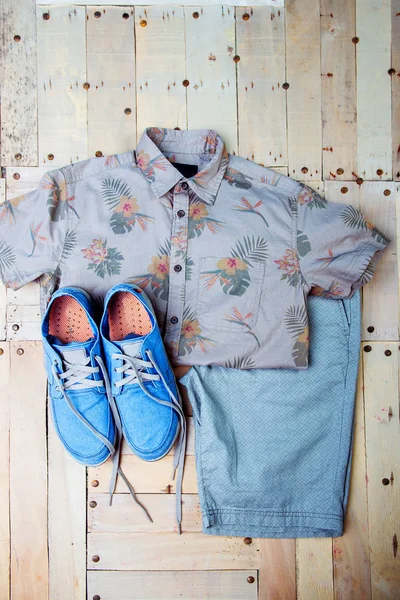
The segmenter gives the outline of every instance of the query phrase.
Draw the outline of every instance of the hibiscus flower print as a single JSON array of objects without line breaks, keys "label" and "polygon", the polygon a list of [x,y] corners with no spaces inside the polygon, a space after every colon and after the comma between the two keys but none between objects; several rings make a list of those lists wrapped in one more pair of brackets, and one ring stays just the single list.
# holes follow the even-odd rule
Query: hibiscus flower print
[{"label": "hibiscus flower print", "polygon": [[325,209],[328,203],[326,199],[324,198],[314,190],[308,186],[302,184],[301,190],[298,194],[297,198],[298,202],[301,206],[306,205],[311,209],[316,208]]},{"label": "hibiscus flower print", "polygon": [[155,169],[166,171],[170,163],[163,154],[160,154],[151,159],[149,154],[145,153],[142,148],[136,155],[136,162],[142,171],[147,180],[153,182],[155,179]]},{"label": "hibiscus flower print", "polygon": [[148,272],[144,274],[136,276],[129,281],[134,283],[143,289],[149,286],[156,297],[158,297],[166,301],[168,298],[171,245],[167,239],[162,247],[159,248],[159,253],[151,258],[151,262],[148,266]]},{"label": "hibiscus flower print", "polygon": [[292,249],[287,249],[284,255],[281,259],[275,260],[274,261],[278,266],[278,268],[282,271],[281,280],[286,280],[291,286],[296,288],[301,285],[306,283],[300,270],[300,266],[297,251]]},{"label": "hibiscus flower print", "polygon": [[188,238],[191,239],[198,237],[202,234],[206,227],[213,235],[217,234],[220,228],[224,227],[223,222],[209,217],[209,212],[205,203],[197,201],[193,201],[189,207],[188,222]]},{"label": "hibiscus flower print", "polygon": [[117,248],[109,247],[107,245],[107,239],[103,240],[101,237],[92,240],[92,242],[88,247],[81,250],[84,257],[88,262],[87,269],[94,271],[96,275],[103,279],[107,273],[108,276],[119,275],[121,270],[121,264],[124,259],[121,253]]},{"label": "hibiscus flower print", "polygon": [[179,343],[178,354],[180,356],[184,356],[189,354],[198,346],[202,353],[207,353],[215,343],[213,340],[202,335],[202,331],[197,318],[194,312],[190,307],[186,307],[183,314],[183,320],[181,334]]},{"label": "hibiscus flower print", "polygon": [[137,222],[142,231],[147,231],[149,224],[154,222],[154,218],[141,212],[138,200],[134,197],[129,185],[121,179],[117,178],[106,178],[102,183],[101,195],[112,213],[110,223],[113,232],[117,234],[123,234],[131,231]]},{"label": "hibiscus flower print", "polygon": [[48,209],[51,220],[55,222],[66,219],[65,218],[69,210],[72,212],[79,218],[79,216],[73,205],[76,196],[68,196],[67,189],[67,185],[65,181],[59,184],[51,176],[47,174],[43,179],[41,183],[41,188],[49,191],[47,202]]},{"label": "hibiscus flower print", "polygon": [[218,280],[224,293],[229,295],[242,296],[250,286],[251,278],[250,272],[256,262],[265,262],[268,256],[268,249],[266,240],[262,237],[246,236],[243,240],[239,240],[231,250],[231,256],[217,259],[215,263],[215,268],[202,271],[200,276],[204,281],[204,286],[206,290],[211,289]]}]

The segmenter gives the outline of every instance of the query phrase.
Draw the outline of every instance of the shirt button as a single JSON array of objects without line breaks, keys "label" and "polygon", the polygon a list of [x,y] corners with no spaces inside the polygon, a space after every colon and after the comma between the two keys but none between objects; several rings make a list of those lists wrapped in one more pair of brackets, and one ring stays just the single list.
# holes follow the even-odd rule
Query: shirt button
[{"label": "shirt button", "polygon": [[177,215],[179,218],[183,218],[185,215],[185,211],[183,210],[178,210]]},{"label": "shirt button", "polygon": [[172,316],[174,317],[171,317],[170,321],[173,325],[174,324],[178,323],[178,318],[176,316]]},{"label": "shirt button", "polygon": [[176,272],[180,272],[182,270],[182,266],[178,264],[179,265],[175,265],[174,267],[174,271]]},{"label": "shirt button", "polygon": [[187,190],[188,188],[188,183],[186,182],[182,182],[181,187],[182,189]]}]

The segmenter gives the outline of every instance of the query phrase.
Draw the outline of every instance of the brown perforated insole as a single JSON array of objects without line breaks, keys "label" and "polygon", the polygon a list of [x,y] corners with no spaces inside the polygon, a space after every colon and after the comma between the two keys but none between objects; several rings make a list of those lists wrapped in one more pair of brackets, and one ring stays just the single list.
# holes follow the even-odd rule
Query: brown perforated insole
[{"label": "brown perforated insole", "polygon": [[134,334],[140,336],[146,335],[150,332],[152,327],[150,318],[146,310],[140,302],[131,293],[122,291],[115,294],[110,301],[108,309],[108,318],[110,341],[120,341],[130,334]]},{"label": "brown perforated insole", "polygon": [[93,333],[87,316],[84,310],[80,305],[77,300],[69,296],[60,296],[53,301],[49,315],[49,334],[57,337],[62,343],[66,344],[72,342],[84,342],[93,337]]}]

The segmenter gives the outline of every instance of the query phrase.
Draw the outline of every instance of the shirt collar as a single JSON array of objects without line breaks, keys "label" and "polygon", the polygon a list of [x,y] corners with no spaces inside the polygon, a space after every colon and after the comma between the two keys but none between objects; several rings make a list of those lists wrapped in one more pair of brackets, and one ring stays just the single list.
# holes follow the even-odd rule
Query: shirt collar
[{"label": "shirt collar", "polygon": [[[206,129],[188,130],[178,130],[165,128],[147,127],[142,134],[138,143],[136,153],[136,161],[157,198],[161,197],[173,187],[182,179],[186,181],[195,194],[208,204],[214,204],[218,190],[228,164],[228,154],[223,139],[213,130]],[[201,169],[194,177],[186,178],[173,165],[174,161],[184,163],[195,164],[201,163]]]}]

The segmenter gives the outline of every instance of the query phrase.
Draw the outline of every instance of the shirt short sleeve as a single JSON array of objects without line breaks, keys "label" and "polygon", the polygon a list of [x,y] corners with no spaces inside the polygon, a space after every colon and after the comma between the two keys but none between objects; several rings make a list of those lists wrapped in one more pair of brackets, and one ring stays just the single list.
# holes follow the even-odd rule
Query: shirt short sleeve
[{"label": "shirt short sleeve", "polygon": [[54,170],[46,173],[42,178],[37,189],[6,201],[0,205],[0,277],[6,286],[16,290],[45,274],[53,274],[57,266],[61,254],[69,220],[69,213],[74,210],[71,204],[72,199],[68,197],[66,183],[61,170]]},{"label": "shirt short sleeve", "polygon": [[306,185],[303,184],[297,197],[297,247],[300,270],[307,286],[313,295],[337,298],[347,298],[352,296],[356,290],[369,281],[373,276],[375,267],[390,240],[371,223],[366,220],[358,209],[350,205],[330,202]]}]

